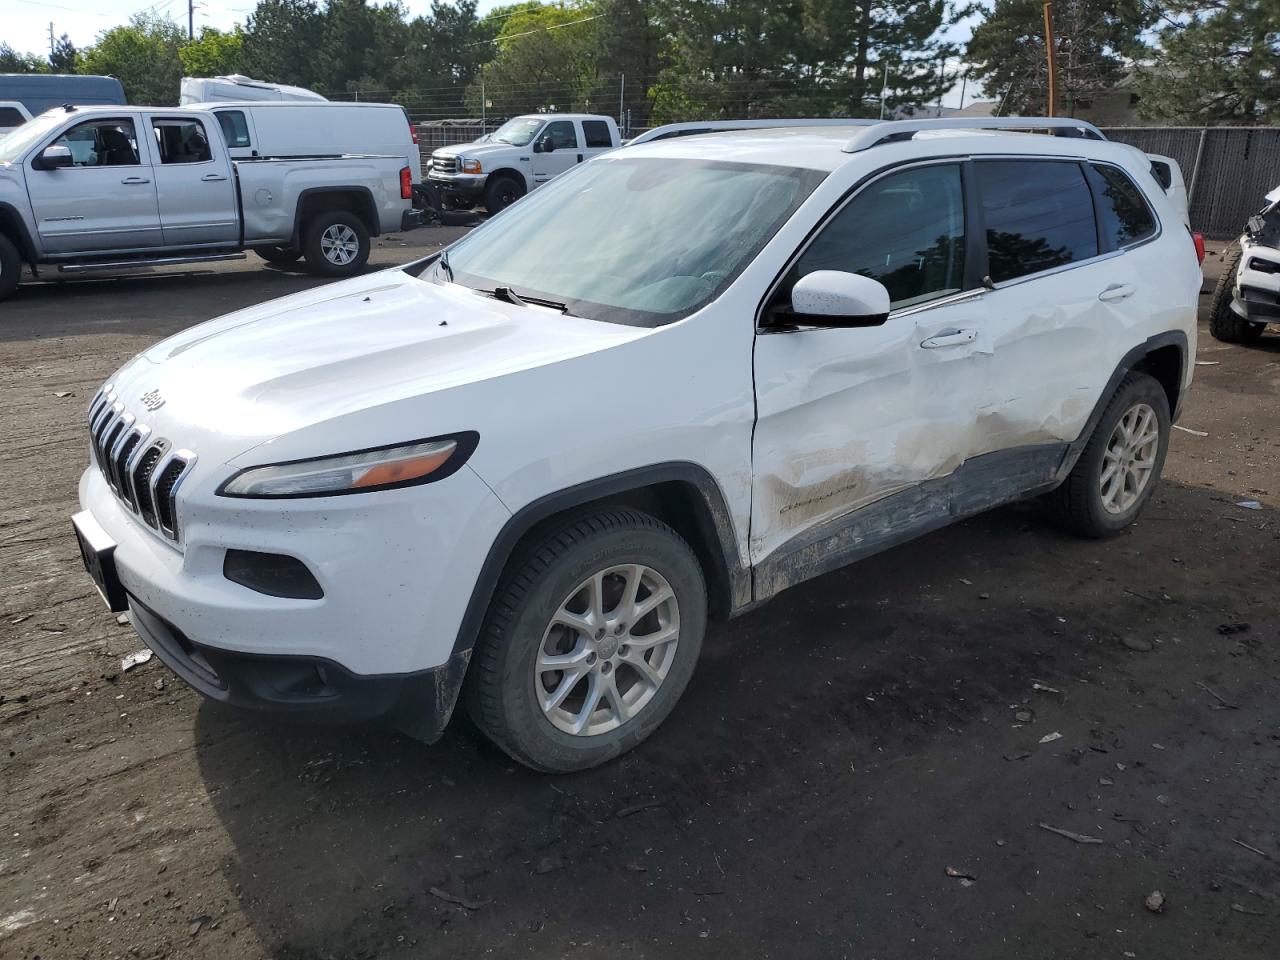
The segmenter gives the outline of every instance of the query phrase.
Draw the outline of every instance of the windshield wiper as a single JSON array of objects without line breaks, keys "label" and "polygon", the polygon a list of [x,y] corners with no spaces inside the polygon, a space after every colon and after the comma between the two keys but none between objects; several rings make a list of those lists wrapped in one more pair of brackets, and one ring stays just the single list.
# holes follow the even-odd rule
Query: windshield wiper
[{"label": "windshield wiper", "polygon": [[445,273],[449,282],[453,284],[454,280],[453,272],[448,260],[447,250],[442,250],[438,259],[438,263]]},{"label": "windshield wiper", "polygon": [[542,298],[517,294],[510,286],[498,286],[491,290],[477,289],[477,292],[501,301],[520,306],[538,306],[557,310],[563,314],[568,312],[568,305],[563,302]]}]

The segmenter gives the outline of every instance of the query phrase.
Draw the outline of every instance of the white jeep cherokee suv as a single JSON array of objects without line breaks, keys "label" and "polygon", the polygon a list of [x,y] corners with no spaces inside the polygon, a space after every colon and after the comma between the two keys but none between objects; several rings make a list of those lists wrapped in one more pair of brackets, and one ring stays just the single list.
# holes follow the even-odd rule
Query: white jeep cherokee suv
[{"label": "white jeep cherokee suv", "polygon": [[[113,610],[129,609],[142,639],[183,679],[209,697],[232,704],[334,718],[385,717],[424,741],[438,736],[460,698],[480,728],[515,759],[546,772],[586,769],[637,745],[669,715],[692,675],[709,617],[733,616],[802,581],[999,504],[1045,494],[1066,525],[1086,537],[1113,534],[1132,522],[1152,494],[1193,366],[1199,269],[1192,239],[1138,153],[1075,121],[899,121],[860,127],[757,129],[662,140],[609,153],[564,175],[432,258],[239,311],[175,335],[128,362],[89,407],[93,462],[82,478],[76,526],[87,566]],[[964,129],[1017,123],[1086,136],[1047,136]]]}]

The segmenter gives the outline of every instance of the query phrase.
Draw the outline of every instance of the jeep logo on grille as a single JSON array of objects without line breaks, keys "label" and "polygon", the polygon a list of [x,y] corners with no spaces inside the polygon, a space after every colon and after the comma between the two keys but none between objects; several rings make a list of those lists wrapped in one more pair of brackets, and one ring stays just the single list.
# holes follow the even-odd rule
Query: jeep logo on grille
[{"label": "jeep logo on grille", "polygon": [[154,412],[163,406],[165,402],[158,389],[154,389],[141,396],[141,401],[148,411]]}]

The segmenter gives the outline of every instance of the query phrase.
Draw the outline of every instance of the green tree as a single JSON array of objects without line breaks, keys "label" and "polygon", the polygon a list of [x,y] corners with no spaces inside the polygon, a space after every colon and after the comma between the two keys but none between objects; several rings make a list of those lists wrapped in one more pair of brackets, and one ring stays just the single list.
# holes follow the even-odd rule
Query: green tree
[{"label": "green tree", "polygon": [[[1054,24],[1059,110],[1060,115],[1073,116],[1077,102],[1113,85],[1124,74],[1126,59],[1141,51],[1140,34],[1154,19],[1149,0],[1054,0]],[[1047,110],[1048,71],[1045,48],[1042,0],[996,0],[990,15],[975,28],[966,49],[972,76],[981,82],[988,95],[1000,100],[1003,115],[1043,115]]]},{"label": "green tree", "polygon": [[1280,123],[1280,4],[1274,0],[1165,0],[1156,32],[1153,62],[1145,64],[1136,71],[1140,113],[1148,118],[1174,124]]},{"label": "green tree", "polygon": [[501,24],[491,46],[494,57],[483,66],[468,95],[472,112],[479,114],[482,88],[489,115],[508,116],[526,112],[592,110],[606,105],[593,101],[601,76],[599,10],[593,3],[570,7],[562,3],[544,4],[532,1],[494,9],[490,15]]},{"label": "green tree", "polygon": [[17,51],[7,43],[0,41],[0,73],[41,73],[48,72],[49,68],[48,62],[36,55]]},{"label": "green tree", "polygon": [[132,15],[127,25],[116,27],[100,33],[94,45],[83,53],[82,68],[84,73],[116,76],[123,85],[128,102],[146,105],[173,105],[177,103],[183,68],[178,51],[187,43],[186,29],[173,21],[152,14],[141,13]]},{"label": "green tree", "polygon": [[197,39],[184,45],[178,52],[185,76],[208,77],[240,73],[243,69],[244,33],[238,25],[228,32],[223,32],[208,26],[203,27]]},{"label": "green tree", "polygon": [[77,72],[78,53],[76,48],[67,34],[63,33],[56,42],[49,58],[50,72],[62,74],[72,74]]},{"label": "green tree", "polygon": [[258,79],[306,86],[329,85],[322,83],[321,64],[317,53],[323,40],[324,22],[317,5],[311,0],[260,0],[254,10],[247,18],[244,30],[243,57],[244,71]]}]

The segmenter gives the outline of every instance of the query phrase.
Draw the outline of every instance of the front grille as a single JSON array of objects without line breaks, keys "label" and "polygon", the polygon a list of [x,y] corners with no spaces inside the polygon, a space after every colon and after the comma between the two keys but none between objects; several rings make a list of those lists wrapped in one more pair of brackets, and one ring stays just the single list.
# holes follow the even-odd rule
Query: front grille
[{"label": "front grille", "polygon": [[457,172],[457,158],[454,156],[444,155],[437,153],[432,155],[432,169],[437,172],[447,174],[453,174]]},{"label": "front grille", "polygon": [[187,450],[174,450],[169,440],[152,436],[151,428],[138,423],[134,415],[126,411],[111,384],[106,384],[95,397],[89,408],[88,419],[93,458],[105,481],[122,503],[148,526],[174,542],[179,540],[176,500],[178,488],[195,463],[195,454]]}]

